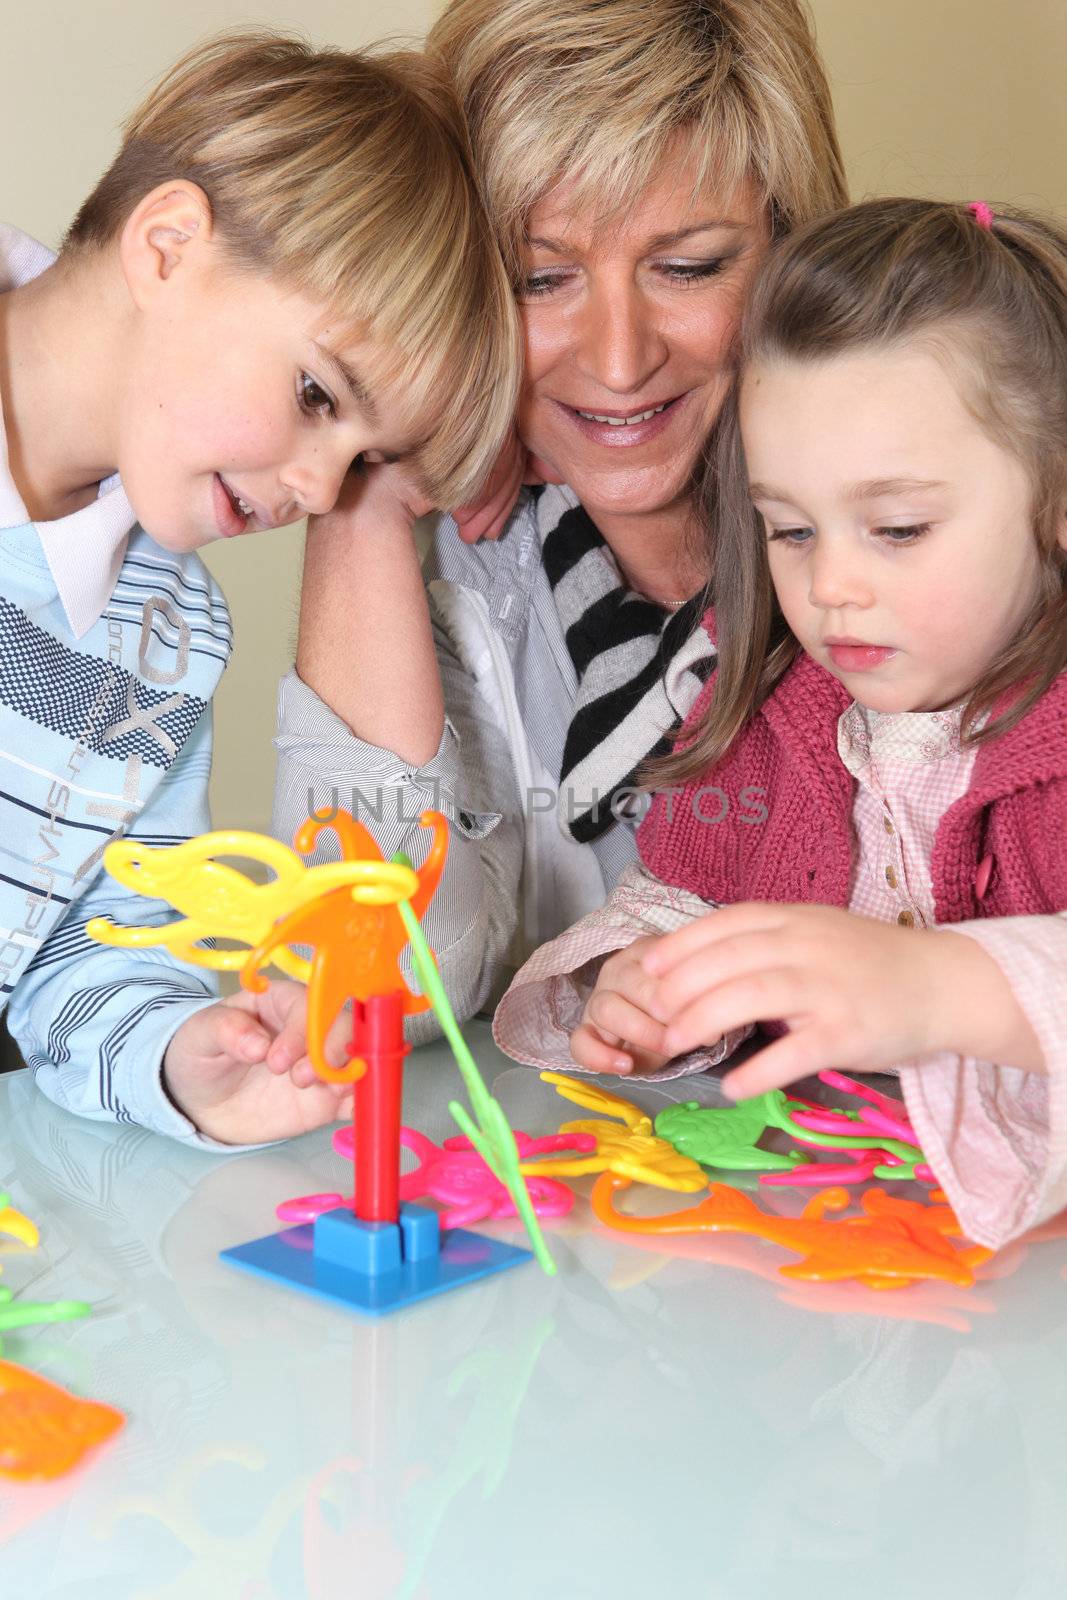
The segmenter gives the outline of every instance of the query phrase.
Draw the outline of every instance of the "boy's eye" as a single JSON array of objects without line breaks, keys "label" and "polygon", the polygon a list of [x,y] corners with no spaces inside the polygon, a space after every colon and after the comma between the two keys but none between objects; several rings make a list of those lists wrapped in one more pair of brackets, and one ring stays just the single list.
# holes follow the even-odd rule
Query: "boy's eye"
[{"label": "boy's eye", "polygon": [[299,404],[306,413],[322,416],[332,416],[336,414],[336,407],[332,398],[313,377],[302,371],[299,381]]}]

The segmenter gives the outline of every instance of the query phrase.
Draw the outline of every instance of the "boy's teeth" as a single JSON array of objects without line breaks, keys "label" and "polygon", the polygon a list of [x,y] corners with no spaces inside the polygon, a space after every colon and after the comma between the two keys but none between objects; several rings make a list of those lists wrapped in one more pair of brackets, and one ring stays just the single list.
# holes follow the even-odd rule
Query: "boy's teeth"
[{"label": "boy's teeth", "polygon": [[247,517],[253,516],[253,509],[240,496],[236,496],[236,502],[241,512]]},{"label": "boy's teeth", "polygon": [[627,417],[608,416],[579,410],[579,415],[586,419],[608,424],[612,426],[625,426],[634,425],[650,419],[665,409],[668,402],[664,403],[652,409]]}]

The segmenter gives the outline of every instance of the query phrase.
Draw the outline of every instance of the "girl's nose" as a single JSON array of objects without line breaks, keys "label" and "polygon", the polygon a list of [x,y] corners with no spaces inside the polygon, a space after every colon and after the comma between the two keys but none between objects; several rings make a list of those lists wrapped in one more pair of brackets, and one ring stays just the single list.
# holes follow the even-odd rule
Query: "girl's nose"
[{"label": "girl's nose", "polygon": [[849,606],[864,608],[872,603],[873,597],[862,563],[857,554],[827,544],[818,539],[809,571],[809,598],[812,605],[827,611]]}]

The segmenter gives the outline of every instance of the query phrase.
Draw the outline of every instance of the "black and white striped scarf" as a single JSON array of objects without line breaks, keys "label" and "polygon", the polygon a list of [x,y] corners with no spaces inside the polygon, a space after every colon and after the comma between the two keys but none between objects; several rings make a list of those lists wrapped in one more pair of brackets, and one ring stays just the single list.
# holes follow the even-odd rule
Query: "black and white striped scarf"
[{"label": "black and white striped scarf", "polygon": [[672,612],[626,588],[601,535],[582,507],[567,507],[556,520],[560,497],[545,491],[537,507],[544,565],[578,679],[578,693],[562,756],[560,780],[563,801],[557,812],[562,830],[582,844],[599,838],[625,809],[640,766],[672,749],[671,734],[677,730],[714,666],[715,650],[700,621],[706,601],[700,593]]}]

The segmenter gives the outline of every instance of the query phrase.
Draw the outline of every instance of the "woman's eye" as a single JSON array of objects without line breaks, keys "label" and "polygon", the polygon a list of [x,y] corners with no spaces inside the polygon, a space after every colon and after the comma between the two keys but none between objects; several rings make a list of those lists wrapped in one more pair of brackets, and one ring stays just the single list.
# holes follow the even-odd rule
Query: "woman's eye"
[{"label": "woman's eye", "polygon": [[534,299],[545,296],[560,288],[570,280],[570,274],[557,271],[532,271],[519,279],[516,290],[519,299]]},{"label": "woman's eye", "polygon": [[714,258],[694,261],[665,261],[660,264],[660,270],[673,281],[683,283],[692,283],[712,278],[722,273],[733,258],[726,256]]},{"label": "woman's eye", "polygon": [[886,526],[875,528],[874,532],[891,544],[909,544],[917,541],[929,531],[930,524],[901,526]]},{"label": "woman's eye", "polygon": [[320,416],[332,416],[336,414],[336,407],[332,398],[313,377],[305,372],[300,374],[299,387],[299,403],[305,412]]}]

